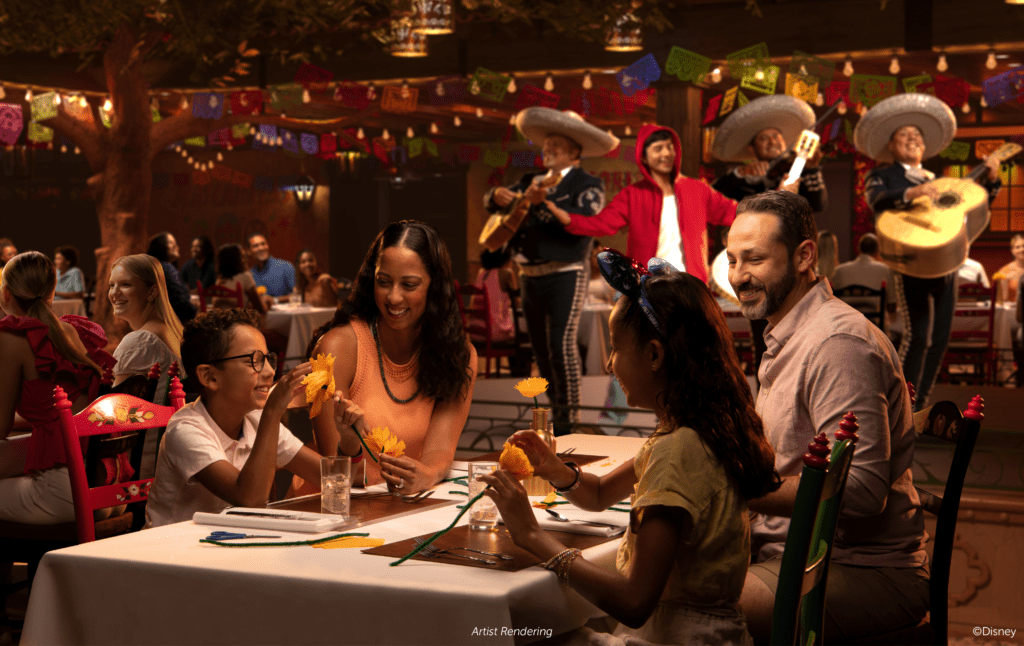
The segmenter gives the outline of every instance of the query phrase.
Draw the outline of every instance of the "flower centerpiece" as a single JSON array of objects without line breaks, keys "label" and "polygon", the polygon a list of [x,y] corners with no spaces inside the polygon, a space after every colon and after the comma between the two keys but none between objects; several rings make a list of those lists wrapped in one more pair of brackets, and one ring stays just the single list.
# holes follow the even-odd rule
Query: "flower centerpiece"
[{"label": "flower centerpiece", "polygon": [[[550,408],[540,406],[537,398],[540,394],[545,393],[548,387],[547,379],[533,377],[523,380],[516,384],[515,388],[525,397],[532,397],[534,401],[533,416],[530,429],[536,432],[539,437],[549,445],[552,451],[556,451],[556,441],[552,432],[549,428],[549,420]],[[546,481],[537,477],[529,477],[522,482],[529,495],[545,495],[553,491],[553,487]]]}]

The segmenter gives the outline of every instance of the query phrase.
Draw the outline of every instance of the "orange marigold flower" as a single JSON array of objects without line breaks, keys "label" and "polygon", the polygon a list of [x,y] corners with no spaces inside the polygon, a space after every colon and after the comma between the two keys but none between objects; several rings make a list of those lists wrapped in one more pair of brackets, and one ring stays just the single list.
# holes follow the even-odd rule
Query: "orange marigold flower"
[{"label": "orange marigold flower", "polygon": [[365,439],[367,446],[379,455],[382,454],[397,458],[403,456],[406,445],[404,441],[400,440],[390,431],[388,427],[375,427],[367,434]]},{"label": "orange marigold flower", "polygon": [[533,468],[528,459],[524,451],[520,448],[510,443],[506,442],[500,457],[499,464],[500,468],[509,472],[518,480],[523,480],[533,475]]},{"label": "orange marigold flower", "polygon": [[547,391],[548,386],[547,379],[534,377],[522,380],[514,386],[524,397],[535,397]]},{"label": "orange marigold flower", "polygon": [[306,386],[306,402],[311,405],[309,416],[310,420],[320,414],[323,404],[334,395],[336,388],[333,370],[334,356],[330,354],[325,355],[321,354],[311,360],[313,371],[304,377],[301,383]]}]

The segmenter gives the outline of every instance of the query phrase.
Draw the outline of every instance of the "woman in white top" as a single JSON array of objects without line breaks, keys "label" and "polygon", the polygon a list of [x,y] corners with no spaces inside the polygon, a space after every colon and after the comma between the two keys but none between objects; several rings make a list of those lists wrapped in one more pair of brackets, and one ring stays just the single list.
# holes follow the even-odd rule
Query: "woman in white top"
[{"label": "woman in white top", "polygon": [[161,376],[157,386],[156,403],[163,404],[166,398],[169,366],[173,362],[180,362],[180,346],[183,329],[169,302],[164,273],[160,262],[151,256],[138,254],[120,258],[114,262],[108,287],[108,296],[115,316],[126,321],[133,331],[123,338],[113,354],[117,362],[114,368],[114,386],[131,376],[148,374],[154,362],[160,364]]}]

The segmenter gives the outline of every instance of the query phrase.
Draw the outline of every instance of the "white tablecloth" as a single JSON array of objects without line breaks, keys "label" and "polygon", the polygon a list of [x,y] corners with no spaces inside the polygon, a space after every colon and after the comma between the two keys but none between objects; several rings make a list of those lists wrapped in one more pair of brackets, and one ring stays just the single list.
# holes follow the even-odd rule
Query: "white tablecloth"
[{"label": "white tablecloth", "polygon": [[[358,549],[316,549],[308,546],[232,549],[198,543],[216,527],[198,526],[189,521],[50,552],[43,558],[33,586],[22,637],[22,644],[394,644],[512,644],[539,640],[545,633],[521,638],[502,633],[502,629],[539,629],[557,634],[576,628],[600,612],[574,592],[561,587],[554,574],[534,566],[515,573],[412,560],[398,567],[389,567],[392,558],[362,554]],[[645,439],[575,435],[558,438],[561,451],[575,445],[580,454],[611,455],[611,459],[583,467],[588,472],[606,473],[634,455]],[[373,524],[358,530],[392,542],[444,528],[457,512],[452,505]],[[618,539],[585,550],[584,556],[612,568]],[[473,635],[474,629],[496,629],[493,635]],[[452,488],[451,483],[442,483],[436,496]]]},{"label": "white tablecloth", "polygon": [[288,340],[284,369],[287,370],[302,362],[306,348],[315,329],[331,320],[336,310],[335,308],[314,307],[303,304],[287,304],[275,304],[265,317],[265,327],[286,336]]},{"label": "white tablecloth", "polygon": [[578,328],[577,341],[585,355],[584,369],[586,375],[597,375],[608,374],[606,368],[610,347],[609,318],[613,306],[605,303],[590,303],[583,306]]},{"label": "white tablecloth", "polygon": [[83,299],[58,299],[54,298],[52,305],[52,309],[58,318],[67,315],[73,315],[86,316],[86,311]]}]

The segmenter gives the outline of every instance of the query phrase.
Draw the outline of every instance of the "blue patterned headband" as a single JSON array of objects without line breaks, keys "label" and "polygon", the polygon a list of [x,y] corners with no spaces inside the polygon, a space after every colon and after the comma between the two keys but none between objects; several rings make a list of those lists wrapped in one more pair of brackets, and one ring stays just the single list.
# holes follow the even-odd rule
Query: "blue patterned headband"
[{"label": "blue patterned headband", "polygon": [[647,317],[659,333],[664,334],[658,322],[654,311],[648,299],[645,284],[650,277],[668,275],[678,272],[669,262],[659,258],[651,258],[646,268],[630,258],[613,249],[605,248],[597,257],[599,267],[604,278],[613,288],[638,302]]}]

